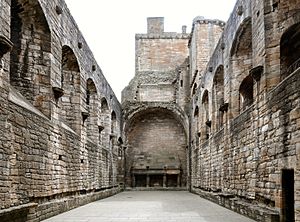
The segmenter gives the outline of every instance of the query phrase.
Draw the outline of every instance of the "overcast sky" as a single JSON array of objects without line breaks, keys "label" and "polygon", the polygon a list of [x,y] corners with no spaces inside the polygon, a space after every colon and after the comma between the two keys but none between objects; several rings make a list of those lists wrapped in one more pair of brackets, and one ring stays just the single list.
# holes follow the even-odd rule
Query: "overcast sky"
[{"label": "overcast sky", "polygon": [[129,82],[134,77],[135,61],[134,55],[135,51],[135,33],[147,33],[147,17],[165,17],[165,32],[181,32],[182,25],[187,25],[187,32],[190,32],[193,19],[197,16],[204,16],[205,18],[216,19],[227,21],[236,1],[237,0],[125,0],[65,0],[82,33],[93,53],[105,76],[119,99],[121,98],[121,91]]}]

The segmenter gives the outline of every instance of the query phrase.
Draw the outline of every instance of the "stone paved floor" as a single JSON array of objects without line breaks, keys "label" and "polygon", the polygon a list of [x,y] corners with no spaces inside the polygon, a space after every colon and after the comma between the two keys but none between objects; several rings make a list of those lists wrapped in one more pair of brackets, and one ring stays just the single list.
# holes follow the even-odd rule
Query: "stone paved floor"
[{"label": "stone paved floor", "polygon": [[132,191],[130,192],[123,192],[109,198],[94,202],[43,221],[46,222],[126,222],[130,221],[131,222],[252,222],[254,221],[201,198],[198,196],[185,191]]}]

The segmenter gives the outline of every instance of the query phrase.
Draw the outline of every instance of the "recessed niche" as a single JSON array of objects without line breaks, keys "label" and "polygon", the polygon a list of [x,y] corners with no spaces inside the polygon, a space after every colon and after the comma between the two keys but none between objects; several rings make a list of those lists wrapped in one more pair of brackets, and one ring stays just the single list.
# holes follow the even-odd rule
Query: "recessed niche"
[{"label": "recessed niche", "polygon": [[237,11],[237,13],[240,17],[243,13],[243,6],[238,6]]},{"label": "recessed niche", "polygon": [[52,87],[52,88],[54,95],[55,99],[57,100],[64,95],[64,90],[62,88],[58,87]]},{"label": "recessed niche", "polygon": [[62,13],[62,8],[61,7],[57,5],[55,9],[56,13],[59,15],[63,14]]},{"label": "recessed niche", "polygon": [[82,112],[82,118],[84,123],[85,121],[89,116],[89,113],[87,112]]}]

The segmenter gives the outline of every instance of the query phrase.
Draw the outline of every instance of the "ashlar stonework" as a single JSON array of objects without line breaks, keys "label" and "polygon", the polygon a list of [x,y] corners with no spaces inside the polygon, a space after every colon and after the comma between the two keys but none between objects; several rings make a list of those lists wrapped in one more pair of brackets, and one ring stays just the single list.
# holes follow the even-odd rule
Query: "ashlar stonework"
[{"label": "ashlar stonework", "polygon": [[227,22],[197,16],[192,22],[191,33],[187,33],[186,26],[182,26],[182,33],[164,32],[164,17],[152,17],[147,19],[147,34],[136,34],[135,76],[123,91],[121,105],[110,87],[71,15],[64,1],[28,0],[0,0],[0,200],[0,221],[39,221],[95,200],[109,196],[124,190],[187,190],[260,222],[300,222],[300,49],[300,0],[238,0]]}]

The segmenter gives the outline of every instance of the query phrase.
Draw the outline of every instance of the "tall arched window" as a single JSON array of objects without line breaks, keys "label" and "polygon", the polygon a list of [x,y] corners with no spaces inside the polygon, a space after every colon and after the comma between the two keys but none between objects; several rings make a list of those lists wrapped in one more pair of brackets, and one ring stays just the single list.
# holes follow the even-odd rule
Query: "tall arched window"
[{"label": "tall arched window", "polygon": [[51,97],[52,91],[50,83],[51,55],[51,33],[46,18],[40,5],[37,0],[28,1],[20,0],[11,0],[11,41],[14,46],[11,52],[10,77],[10,83],[29,101],[38,109],[50,118],[51,112]]},{"label": "tall arched window", "polygon": [[74,130],[79,133],[81,126],[81,120],[80,99],[81,101],[80,92],[81,94],[80,87],[80,71],[78,62],[76,57],[73,51],[70,47],[66,45],[62,47],[62,53],[61,68],[62,66],[61,75],[61,86],[64,91],[64,95],[61,98],[61,116],[62,120]]},{"label": "tall arched window", "polygon": [[223,124],[223,120],[224,112],[220,111],[221,106],[225,105],[224,104],[224,68],[221,64],[217,69],[217,70],[214,77],[213,84],[212,100],[213,104],[213,118],[214,128],[217,130],[219,130]]},{"label": "tall arched window", "polygon": [[103,130],[101,131],[102,145],[105,147],[103,148],[109,149],[110,147],[110,143],[111,125],[111,112],[110,114],[108,103],[105,97],[104,96],[101,100],[101,125],[103,128]]},{"label": "tall arched window", "polygon": [[204,137],[205,139],[209,139],[210,133],[211,121],[209,115],[209,97],[208,90],[205,90],[205,92],[203,94],[202,100],[203,114],[202,122],[204,126]]},{"label": "tall arched window", "polygon": [[90,139],[96,143],[98,143],[99,137],[98,119],[98,101],[97,90],[93,80],[90,78],[89,78],[86,83],[86,103],[89,115],[88,121],[86,127],[87,125],[87,134]]},{"label": "tall arched window", "polygon": [[289,28],[286,32],[282,35],[280,45],[280,54],[281,72],[280,79],[282,80],[292,73],[297,69],[300,67],[300,23],[297,23]]},{"label": "tall arched window", "polygon": [[230,109],[231,107],[232,116],[235,117],[239,114],[240,110],[239,89],[241,83],[249,74],[249,72],[252,68],[252,21],[251,17],[247,17],[241,24],[239,28],[236,33],[232,46],[230,54],[231,58],[232,75],[231,86],[231,102]]},{"label": "tall arched window", "polygon": [[193,86],[192,95],[195,95],[197,91],[197,84],[196,82]]},{"label": "tall arched window", "polygon": [[117,124],[117,120],[115,111],[112,111],[111,116],[111,131],[112,135],[114,133],[116,133]]},{"label": "tall arched window", "polygon": [[194,112],[193,127],[194,131],[193,132],[194,135],[192,136],[195,136],[196,142],[196,146],[200,145],[199,144],[199,133],[200,135],[199,130],[199,108],[200,107],[196,106]]},{"label": "tall arched window", "polygon": [[90,77],[87,81],[86,90],[86,103],[87,105],[91,105],[95,102],[95,98],[97,94],[97,90],[95,85],[92,79]]}]

